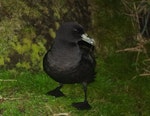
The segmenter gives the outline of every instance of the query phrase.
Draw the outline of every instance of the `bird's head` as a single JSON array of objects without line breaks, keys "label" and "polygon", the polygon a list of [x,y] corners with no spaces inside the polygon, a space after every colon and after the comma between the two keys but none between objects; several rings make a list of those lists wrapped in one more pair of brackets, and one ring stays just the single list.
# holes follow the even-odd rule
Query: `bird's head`
[{"label": "bird's head", "polygon": [[94,39],[89,38],[85,32],[84,31],[83,27],[79,24],[75,22],[66,22],[68,23],[64,23],[58,30],[56,34],[56,39],[59,39],[59,41],[67,42],[68,44],[68,42],[73,43],[78,43],[79,41],[83,41],[93,46],[95,45],[95,43]]}]

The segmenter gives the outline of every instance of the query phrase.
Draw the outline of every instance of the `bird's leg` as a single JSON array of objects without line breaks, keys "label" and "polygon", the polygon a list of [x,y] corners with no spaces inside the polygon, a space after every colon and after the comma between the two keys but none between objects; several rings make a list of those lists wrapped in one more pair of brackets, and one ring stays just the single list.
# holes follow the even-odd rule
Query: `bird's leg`
[{"label": "bird's leg", "polygon": [[64,85],[60,83],[60,85],[56,88],[55,89],[48,92],[47,91],[47,95],[55,96],[56,97],[60,97],[65,96],[60,90],[63,86]]},{"label": "bird's leg", "polygon": [[84,96],[84,101],[82,102],[73,103],[72,105],[79,110],[87,110],[91,109],[91,107],[89,103],[88,104],[87,95],[87,83],[85,82],[81,83],[83,84]]},{"label": "bird's leg", "polygon": [[84,94],[84,102],[88,102],[87,99],[87,83],[83,82],[83,86]]}]

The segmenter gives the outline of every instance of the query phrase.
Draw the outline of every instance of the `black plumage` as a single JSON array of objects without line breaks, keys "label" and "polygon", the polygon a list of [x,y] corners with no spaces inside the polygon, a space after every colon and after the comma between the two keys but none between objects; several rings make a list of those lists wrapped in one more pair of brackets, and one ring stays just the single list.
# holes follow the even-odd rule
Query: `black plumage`
[{"label": "black plumage", "polygon": [[69,22],[65,23],[60,27],[56,33],[56,37],[52,46],[48,51],[44,57],[43,62],[44,71],[53,79],[59,83],[60,83],[60,86],[53,90],[47,93],[56,97],[63,96],[65,95],[59,90],[62,88],[63,84],[68,84],[81,83],[83,86],[84,91],[85,95],[85,98],[83,102],[73,103],[72,105],[78,109],[90,109],[91,107],[88,102],[87,99],[87,84],[93,81],[95,77],[95,66],[96,64],[94,56],[94,40],[86,36],[83,27],[79,24],[75,22]]}]

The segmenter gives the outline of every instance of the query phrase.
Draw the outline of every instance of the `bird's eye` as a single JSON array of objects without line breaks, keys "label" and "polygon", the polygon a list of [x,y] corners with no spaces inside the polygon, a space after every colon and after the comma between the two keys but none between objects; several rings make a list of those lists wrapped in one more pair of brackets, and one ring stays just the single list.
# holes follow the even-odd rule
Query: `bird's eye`
[{"label": "bird's eye", "polygon": [[79,27],[74,27],[73,29],[73,33],[79,35],[83,34],[84,32],[83,28]]},{"label": "bird's eye", "polygon": [[75,32],[79,32],[78,29],[74,28],[73,31]]}]

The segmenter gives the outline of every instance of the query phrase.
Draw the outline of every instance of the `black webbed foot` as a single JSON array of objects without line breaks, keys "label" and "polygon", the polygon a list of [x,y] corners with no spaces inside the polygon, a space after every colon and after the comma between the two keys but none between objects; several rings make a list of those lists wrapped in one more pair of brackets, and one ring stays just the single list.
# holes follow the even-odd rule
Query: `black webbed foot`
[{"label": "black webbed foot", "polygon": [[86,101],[82,102],[72,103],[72,106],[78,109],[79,110],[90,110],[91,108],[90,103],[89,105],[88,101]]},{"label": "black webbed foot", "polygon": [[83,88],[85,96],[84,102],[80,102],[74,103],[71,105],[79,110],[87,110],[91,109],[91,107],[87,100],[87,83],[85,82],[83,82]]},{"label": "black webbed foot", "polygon": [[63,85],[61,84],[60,86],[55,89],[48,92],[47,91],[47,95],[55,96],[56,97],[61,97],[66,95],[62,94],[64,93],[59,90],[61,89]]},{"label": "black webbed foot", "polygon": [[56,97],[61,97],[66,95],[62,94],[64,93],[59,90],[55,89],[54,90],[47,92],[47,95],[55,96]]}]

